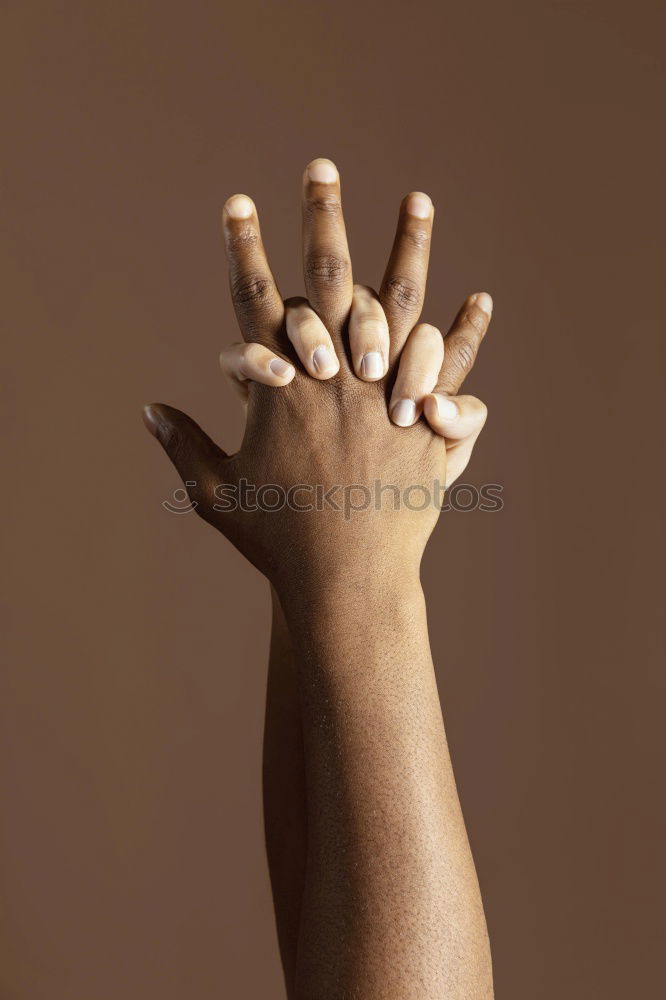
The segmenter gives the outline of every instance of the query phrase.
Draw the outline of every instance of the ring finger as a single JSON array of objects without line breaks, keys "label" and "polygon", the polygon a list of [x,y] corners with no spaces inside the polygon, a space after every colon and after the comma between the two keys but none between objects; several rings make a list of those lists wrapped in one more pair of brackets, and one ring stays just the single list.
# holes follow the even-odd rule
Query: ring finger
[{"label": "ring finger", "polygon": [[391,363],[398,357],[414,325],[420,316],[423,304],[428,268],[434,209],[429,195],[419,192],[412,192],[404,198],[401,205],[395,238],[379,296],[388,320],[390,333],[390,357]]}]

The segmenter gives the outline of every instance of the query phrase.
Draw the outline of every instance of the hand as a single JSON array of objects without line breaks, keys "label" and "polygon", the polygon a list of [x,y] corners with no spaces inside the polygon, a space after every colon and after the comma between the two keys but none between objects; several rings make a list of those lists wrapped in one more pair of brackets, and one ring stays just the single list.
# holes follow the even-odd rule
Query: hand
[{"label": "hand", "polygon": [[[447,461],[445,488],[449,488],[464,472],[487,417],[487,408],[481,400],[469,395],[450,395],[452,388],[465,377],[460,368],[460,357],[470,367],[474,359],[469,343],[485,333],[492,310],[492,301],[487,293],[478,293],[465,302],[444,340],[435,327],[419,323],[410,333],[398,361],[397,375],[388,407],[391,420],[399,426],[411,426],[423,415],[433,431],[445,438]],[[381,380],[387,370],[384,362],[389,342],[388,326],[382,306],[372,289],[355,284],[349,322],[349,338],[354,369],[358,378],[368,381]],[[287,386],[295,374],[295,368],[266,347],[255,343],[235,343],[221,351],[220,367],[246,405],[250,381],[275,387]],[[327,332],[305,298],[286,301],[287,328],[293,346],[304,368],[316,379],[328,379],[340,369]],[[335,361],[327,366],[316,366],[312,360],[323,344]],[[484,320],[474,306],[488,317]]]},{"label": "hand", "polygon": [[[363,350],[363,323],[350,329],[351,362],[344,348],[343,337],[354,293],[336,169],[324,161],[314,161],[306,172],[304,191],[304,265],[307,295],[317,314],[300,301],[283,304],[267,263],[254,206],[244,195],[230,199],[225,208],[225,235],[230,258],[232,295],[244,337],[253,342],[256,362],[262,348],[272,352],[273,372],[282,391],[274,394],[267,385],[250,384],[247,430],[240,452],[228,458],[189,417],[163,404],[146,408],[146,423],[175,463],[201,516],[217,527],[280,588],[286,580],[319,580],[381,559],[389,572],[415,572],[438,513],[435,491],[445,483],[447,449],[421,420],[408,435],[387,419],[386,406],[394,366],[421,308],[432,216],[423,217],[423,196],[410,196],[403,202],[396,239],[379,298],[387,316],[391,339],[375,352]],[[466,369],[472,360],[490,317],[471,299],[449,335]],[[407,351],[408,367],[400,367],[395,385],[406,392],[415,376],[414,361],[425,346],[435,360],[441,339],[432,327],[420,326],[414,333],[417,350]],[[312,506],[316,488],[318,498],[342,490],[348,509],[362,505],[349,518],[325,505],[323,510],[297,509]],[[368,382],[354,376],[354,365],[364,374],[364,356],[378,352],[385,359],[383,378]],[[289,499],[279,510],[267,512],[252,488],[275,484],[272,500]],[[427,417],[443,426],[436,399],[424,398]],[[233,503],[244,480],[251,488],[245,504]],[[377,509],[368,495],[378,482],[383,489]],[[301,354],[313,380],[292,366]],[[275,371],[275,361],[291,363],[292,370]],[[316,380],[334,368],[336,373],[318,385]],[[435,388],[450,393],[452,386],[449,380]],[[302,483],[310,487],[308,491],[293,489]]]},{"label": "hand", "polygon": [[[424,296],[433,213],[429,196],[414,191],[403,200],[395,242],[379,296],[370,288],[354,285],[348,328],[349,352],[353,369],[360,380],[375,381],[387,375],[389,355],[400,356],[398,373],[389,404],[391,419],[400,426],[410,426],[423,414],[433,430],[447,440],[448,463],[446,488],[463,473],[487,416],[485,404],[471,396],[451,398],[473,366],[480,341],[485,334],[492,309],[492,300],[485,292],[472,296],[464,303],[446,337],[447,357],[443,362],[441,335],[412,325],[418,318]],[[328,379],[340,368],[333,341],[324,324],[305,298],[286,301],[286,329],[291,345],[306,371],[315,379]],[[245,401],[250,380],[277,387],[289,384],[295,373],[294,367],[269,349],[256,344],[237,343],[223,351],[220,358],[222,369]],[[232,289],[249,290],[254,279],[242,254],[238,254],[231,213],[257,220],[255,210],[249,198],[230,198],[225,215],[228,225],[227,245],[232,273]],[[305,277],[327,266],[339,275],[347,272],[346,241],[342,227],[333,245],[343,247],[342,255],[331,254],[326,264],[306,229]],[[337,172],[330,161],[314,161],[307,169],[330,181],[331,192],[319,198],[320,205],[335,212],[340,209]],[[317,301],[326,301],[314,282]],[[313,209],[305,199],[306,219]],[[308,258],[306,247],[315,246],[314,253]],[[344,288],[339,297],[344,301]]]}]

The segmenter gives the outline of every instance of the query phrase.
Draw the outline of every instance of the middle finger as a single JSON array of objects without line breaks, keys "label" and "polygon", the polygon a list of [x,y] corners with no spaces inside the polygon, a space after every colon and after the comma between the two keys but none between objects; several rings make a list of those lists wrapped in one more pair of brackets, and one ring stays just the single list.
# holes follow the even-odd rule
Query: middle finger
[{"label": "middle finger", "polygon": [[317,159],[308,164],[304,177],[303,200],[303,233],[304,277],[307,297],[329,331],[341,359],[343,355],[342,334],[351,307],[353,288],[351,263],[341,203],[339,173],[331,160]]}]

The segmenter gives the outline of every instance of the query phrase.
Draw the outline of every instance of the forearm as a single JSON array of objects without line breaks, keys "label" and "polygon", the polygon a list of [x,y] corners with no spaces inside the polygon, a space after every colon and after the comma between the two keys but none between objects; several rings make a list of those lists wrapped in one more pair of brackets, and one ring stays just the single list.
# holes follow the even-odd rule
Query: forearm
[{"label": "forearm", "polygon": [[371,586],[362,578],[299,595],[285,602],[299,675],[305,754],[308,822],[308,859],[297,969],[297,996],[309,999],[341,996],[415,998],[484,998],[492,996],[490,963],[483,911],[450,763],[428,641],[424,599],[418,580],[384,574],[381,584]]},{"label": "forearm", "polygon": [[263,758],[263,788],[265,835],[279,945],[289,999],[293,996],[298,938],[305,873],[306,845],[306,804],[302,725],[298,686],[291,640],[277,594],[272,590],[273,615],[266,699]]}]

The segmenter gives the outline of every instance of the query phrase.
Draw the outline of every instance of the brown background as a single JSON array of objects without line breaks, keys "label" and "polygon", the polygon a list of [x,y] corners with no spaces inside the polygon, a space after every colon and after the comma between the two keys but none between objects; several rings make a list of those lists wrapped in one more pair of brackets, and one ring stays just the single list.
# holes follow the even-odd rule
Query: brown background
[{"label": "brown background", "polygon": [[425,573],[445,715],[490,925],[499,1000],[655,997],[663,987],[663,665],[660,655],[663,475],[655,429],[663,418],[663,269],[658,252],[664,162],[659,112],[664,24],[655,2],[396,3],[173,3],[136,1],[4,4],[4,303],[9,309],[4,426],[12,429],[4,489],[8,655],[2,677],[3,788],[0,994],[4,1000],[135,1000],[282,996],[261,830],[260,751],[268,628],[267,587],[238,554],[192,515],[172,516],[159,506],[178,485],[170,465],[140,424],[140,404],[157,398],[187,409],[228,447],[240,439],[241,413],[217,372],[217,350],[235,337],[218,227],[221,202],[238,189],[254,195],[283,293],[300,293],[299,190],[302,167],[315,155],[331,156],[341,168],[356,280],[377,284],[386,258],[399,199],[408,189],[426,189],[438,208],[426,319],[443,325],[466,293],[486,287],[496,299],[496,316],[469,388],[488,402],[491,416],[466,478],[505,485],[502,513],[447,515],[428,551]]}]

